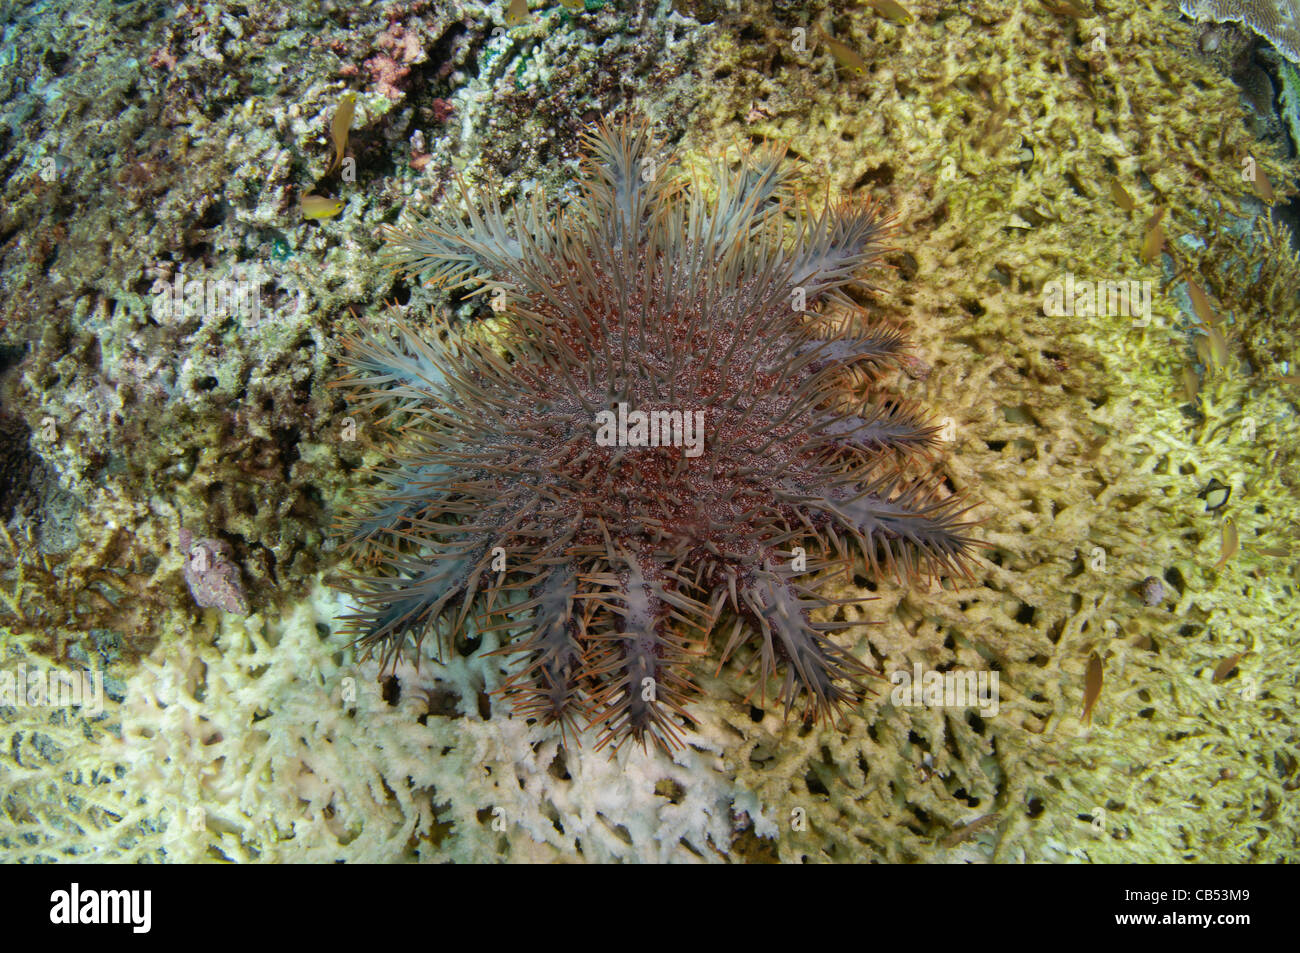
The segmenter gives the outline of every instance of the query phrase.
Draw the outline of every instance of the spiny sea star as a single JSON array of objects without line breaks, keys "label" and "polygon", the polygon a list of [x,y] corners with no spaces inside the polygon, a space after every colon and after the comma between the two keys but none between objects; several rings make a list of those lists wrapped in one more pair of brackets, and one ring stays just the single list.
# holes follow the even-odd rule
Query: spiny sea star
[{"label": "spiny sea star", "polygon": [[[958,497],[905,464],[928,455],[938,440],[913,407],[868,396],[880,370],[904,355],[900,332],[869,323],[841,290],[881,254],[885,224],[872,202],[835,205],[818,214],[788,201],[788,176],[776,151],[747,155],[736,172],[719,162],[703,185],[655,163],[648,129],[629,125],[589,133],[580,197],[552,218],[538,196],[507,218],[495,200],[480,209],[468,199],[450,216],[387,232],[389,260],[410,275],[454,285],[476,284],[509,301],[499,333],[455,337],[441,324],[419,334],[402,325],[398,340],[370,330],[349,341],[347,384],[364,409],[390,403],[406,423],[389,449],[393,465],[377,471],[385,488],[347,521],[361,556],[383,569],[348,582],[362,607],[348,622],[361,644],[391,660],[402,645],[460,629],[474,610],[484,627],[519,633],[503,650],[526,657],[504,688],[519,713],[572,727],[576,713],[602,732],[597,747],[631,738],[674,747],[688,716],[690,633],[730,627],[721,658],[756,640],[762,686],[782,668],[786,713],[802,693],[810,713],[821,716],[858,701],[868,669],[827,635],[849,621],[814,622],[815,610],[839,604],[810,588],[836,560],[911,577],[920,572],[962,572],[974,544]],[[849,310],[835,326],[808,306],[833,294]]]}]

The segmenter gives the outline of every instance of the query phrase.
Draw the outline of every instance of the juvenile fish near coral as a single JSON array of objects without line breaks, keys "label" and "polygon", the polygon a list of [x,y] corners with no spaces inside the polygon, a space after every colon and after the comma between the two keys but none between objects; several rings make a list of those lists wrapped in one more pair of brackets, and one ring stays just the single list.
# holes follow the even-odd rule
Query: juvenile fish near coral
[{"label": "juvenile fish near coral", "polygon": [[1112,179],[1110,189],[1112,197],[1118,206],[1125,212],[1132,212],[1136,207],[1133,199],[1129,194],[1122,186],[1117,179]]},{"label": "juvenile fish near coral", "polygon": [[1195,313],[1207,327],[1218,323],[1218,316],[1211,306],[1207,295],[1198,283],[1189,276],[1186,282]]},{"label": "juvenile fish near coral", "polygon": [[1161,223],[1166,211],[1165,207],[1160,207],[1148,221],[1146,225],[1147,231],[1142,245],[1140,254],[1142,262],[1148,264],[1154,261],[1160,254],[1164,244],[1164,234]]},{"label": "juvenile fish near coral", "polygon": [[868,5],[880,16],[900,25],[908,25],[915,21],[915,17],[896,0],[867,0]]},{"label": "juvenile fish near coral", "polygon": [[1222,530],[1221,555],[1219,561],[1212,567],[1216,571],[1222,569],[1239,550],[1239,538],[1237,529],[1233,520],[1229,519],[1224,522]]},{"label": "juvenile fish near coral", "polygon": [[1209,326],[1204,335],[1198,335],[1195,340],[1195,348],[1203,364],[1208,368],[1221,368],[1227,365],[1229,357],[1228,345],[1221,331],[1216,326]]},{"label": "juvenile fish near coral", "polygon": [[1238,652],[1222,660],[1216,668],[1213,674],[1212,682],[1217,683],[1221,682],[1227,678],[1237,666],[1245,652]]},{"label": "juvenile fish near coral", "polygon": [[350,127],[353,119],[356,99],[356,93],[348,92],[343,96],[339,106],[334,115],[331,125],[331,136],[335,151],[334,158],[326,173],[327,175],[340,166],[345,154]]},{"label": "juvenile fish near coral", "polygon": [[561,0],[562,5],[571,12],[577,13],[585,11],[585,0]]},{"label": "juvenile fish near coral", "polygon": [[1197,498],[1206,501],[1206,512],[1214,512],[1226,505],[1231,496],[1232,489],[1215,478],[1211,478],[1204,488],[1197,493]]},{"label": "juvenile fish near coral", "polygon": [[1082,716],[1083,721],[1090,724],[1093,709],[1099,697],[1103,683],[1103,664],[1098,654],[1093,652],[1089,660],[1086,674],[1084,704]]},{"label": "juvenile fish near coral", "polygon": [[853,48],[829,35],[826,31],[822,30],[822,36],[828,50],[839,65],[858,75],[865,75],[867,71],[867,63]]},{"label": "juvenile fish near coral", "polygon": [[1211,351],[1218,366],[1222,367],[1227,365],[1229,358],[1229,351],[1226,339],[1217,326],[1211,325],[1207,330],[1207,336],[1210,341]]},{"label": "juvenile fish near coral", "polygon": [[1254,183],[1257,193],[1261,199],[1271,205],[1275,203],[1276,197],[1269,178],[1260,166],[1256,163],[1254,171]]},{"label": "juvenile fish near coral", "polygon": [[505,22],[508,27],[513,28],[527,22],[531,19],[529,9],[526,0],[512,0],[505,14]]},{"label": "juvenile fish near coral", "polygon": [[344,208],[346,203],[342,200],[329,198],[314,194],[304,194],[301,199],[301,210],[305,220],[330,218],[338,214]]}]

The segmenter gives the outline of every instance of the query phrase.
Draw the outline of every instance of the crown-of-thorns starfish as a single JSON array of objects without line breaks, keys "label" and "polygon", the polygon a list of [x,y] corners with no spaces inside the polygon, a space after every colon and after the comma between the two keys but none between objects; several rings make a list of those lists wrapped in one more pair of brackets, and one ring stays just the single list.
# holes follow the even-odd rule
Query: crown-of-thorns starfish
[{"label": "crown-of-thorns starfish", "polygon": [[[786,714],[802,695],[809,714],[828,715],[859,700],[868,669],[828,635],[857,621],[812,621],[818,609],[840,605],[812,588],[836,560],[909,579],[920,573],[963,573],[974,545],[960,500],[914,461],[929,459],[938,437],[910,405],[876,396],[879,373],[901,357],[906,342],[897,330],[872,324],[841,290],[881,254],[886,225],[872,202],[835,204],[818,213],[792,201],[778,151],[746,155],[736,170],[721,162],[700,182],[653,161],[654,144],[645,126],[623,125],[589,133],[579,197],[552,217],[539,197],[505,215],[496,200],[386,233],[389,261],[410,276],[509,294],[499,333],[454,336],[440,323],[420,333],[402,325],[395,336],[370,330],[349,341],[345,384],[362,410],[384,405],[404,423],[387,448],[391,463],[376,471],[382,488],[345,520],[358,556],[375,570],[345,583],[362,606],[348,621],[360,644],[391,661],[402,646],[458,631],[469,618],[512,635],[502,650],[523,657],[503,689],[521,715],[600,731],[598,747],[631,739],[673,747],[680,742],[694,688],[686,664],[701,636],[724,631],[721,659],[754,646],[760,687],[779,676]],[[832,295],[850,308],[834,323],[808,307]]]}]

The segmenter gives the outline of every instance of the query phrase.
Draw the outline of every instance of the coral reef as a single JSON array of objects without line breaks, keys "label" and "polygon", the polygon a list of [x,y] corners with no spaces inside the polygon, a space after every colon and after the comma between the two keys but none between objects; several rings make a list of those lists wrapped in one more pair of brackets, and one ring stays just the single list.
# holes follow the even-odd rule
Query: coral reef
[{"label": "coral reef", "polygon": [[1290,61],[1300,63],[1300,9],[1294,0],[1180,0],[1180,8],[1183,13],[1199,21],[1239,23],[1266,39]]},{"label": "coral reef", "polygon": [[[1297,573],[1296,262],[1278,209],[1294,195],[1295,166],[1248,127],[1239,89],[1199,51],[1196,28],[1163,4],[1068,15],[1039,4],[909,2],[906,26],[863,8],[716,1],[534,8],[530,21],[508,30],[501,5],[397,3],[326,8],[222,0],[159,19],[145,4],[103,2],[60,17],[58,2],[7,6],[0,74],[0,271],[0,401],[16,439],[40,458],[8,519],[13,548],[0,548],[4,665],[105,671],[105,711],[0,707],[0,853],[6,860],[141,859],[1289,861],[1297,857]],[[879,200],[899,222],[881,271],[854,301],[907,333],[919,360],[886,385],[940,415],[944,480],[998,517],[980,532],[992,545],[961,587],[904,587],[882,578],[825,579],[822,596],[870,603],[873,624],[836,637],[846,653],[888,674],[922,668],[1000,676],[999,710],[909,704],[882,688],[839,725],[802,725],[752,701],[742,659],[693,667],[695,725],[676,752],[561,750],[552,730],[512,715],[496,693],[512,675],[501,631],[467,632],[441,666],[428,656],[380,683],[378,662],[359,662],[337,620],[356,610],[321,584],[338,565],[325,533],[359,467],[383,462],[330,389],[342,343],[394,301],[418,334],[444,322],[454,337],[493,332],[485,297],[412,286],[379,263],[377,226],[438,208],[455,174],[511,200],[542,188],[572,201],[578,131],[619,110],[646,114],[689,167],[743,139],[789,145],[801,187]],[[179,528],[230,544],[250,606],[247,617],[197,607],[186,586]],[[206,311],[155,320],[153,286],[264,276],[263,321]],[[1046,314],[1043,286],[1064,279],[1150,282],[1150,314]],[[346,88],[359,93],[349,144],[357,180],[330,177],[330,120]],[[296,199],[322,182],[348,203],[335,219],[302,222]],[[863,76],[846,71],[819,43],[818,25],[864,60]],[[1104,671],[1089,725],[1081,718],[1092,655]],[[409,71],[381,87],[365,62],[385,55]],[[1166,241],[1158,256],[1139,255],[1158,208]],[[1233,492],[1214,513],[1196,495],[1214,478]],[[1217,318],[1200,319],[1186,279],[1202,288]],[[1220,560],[1225,521],[1240,534],[1240,551]],[[1139,585],[1159,578],[1166,597],[1148,606]]]}]

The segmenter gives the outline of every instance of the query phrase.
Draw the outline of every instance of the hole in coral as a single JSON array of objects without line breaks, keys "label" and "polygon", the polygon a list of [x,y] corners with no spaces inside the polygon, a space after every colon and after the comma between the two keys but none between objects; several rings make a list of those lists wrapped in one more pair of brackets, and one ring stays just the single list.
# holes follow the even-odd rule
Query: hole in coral
[{"label": "hole in coral", "polygon": [[400,682],[396,675],[388,675],[381,680],[381,696],[386,703],[391,707],[396,706],[400,700],[401,690]]},{"label": "hole in coral", "polygon": [[858,191],[873,186],[878,186],[882,187],[890,185],[894,179],[894,171],[890,165],[883,164],[875,168],[867,170],[855,181],[851,188],[852,191]]},{"label": "hole in coral", "polygon": [[1164,572],[1163,577],[1177,592],[1181,598],[1186,586],[1185,580],[1180,571],[1177,567],[1171,567]]},{"label": "hole in coral", "polygon": [[686,793],[684,788],[678,783],[672,779],[668,778],[658,780],[654,789],[656,794],[665,798],[672,804],[678,804],[682,803]]},{"label": "hole in coral", "polygon": [[828,791],[814,770],[810,770],[804,778],[807,789],[810,794],[819,795],[829,795]]},{"label": "hole in coral", "polygon": [[563,748],[557,749],[555,756],[548,767],[548,773],[554,778],[564,781],[571,780],[571,776],[567,768],[567,761],[566,754]]}]

